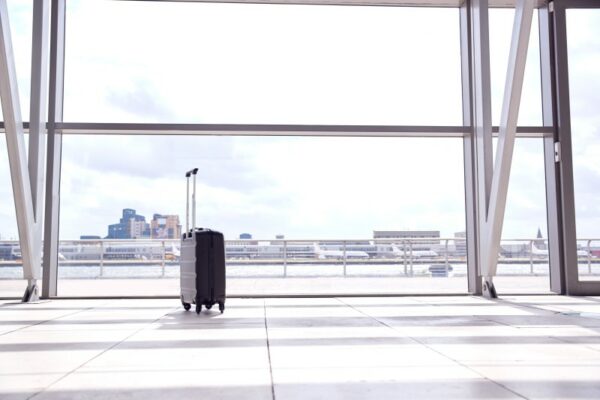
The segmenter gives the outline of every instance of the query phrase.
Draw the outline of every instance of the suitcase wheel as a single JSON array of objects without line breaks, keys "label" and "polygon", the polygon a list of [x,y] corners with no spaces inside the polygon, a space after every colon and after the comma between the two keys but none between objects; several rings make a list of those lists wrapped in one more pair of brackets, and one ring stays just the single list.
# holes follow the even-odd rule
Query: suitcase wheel
[{"label": "suitcase wheel", "polygon": [[219,309],[221,313],[223,313],[225,308],[224,302],[219,302]]},{"label": "suitcase wheel", "polygon": [[212,308],[213,304],[207,304],[205,305],[207,310],[210,310]]},{"label": "suitcase wheel", "polygon": [[199,314],[200,314],[202,306],[199,302],[197,305],[196,303],[196,313]]},{"label": "suitcase wheel", "polygon": [[180,297],[181,302],[183,306],[186,311],[189,311],[191,307],[191,304],[184,301],[184,298],[182,294]]}]

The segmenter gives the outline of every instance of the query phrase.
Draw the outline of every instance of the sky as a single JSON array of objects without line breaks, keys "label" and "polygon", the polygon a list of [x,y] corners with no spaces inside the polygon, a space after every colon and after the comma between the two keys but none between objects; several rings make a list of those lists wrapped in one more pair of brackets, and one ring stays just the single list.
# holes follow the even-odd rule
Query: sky
[{"label": "sky", "polygon": [[[449,9],[118,2],[99,0],[69,1],[67,10],[65,122],[143,122],[224,123],[462,125],[458,9]],[[153,213],[180,214],[182,224],[185,211],[185,170],[198,166],[198,224],[223,231],[228,239],[246,231],[265,240],[284,233],[288,238],[371,238],[373,230],[440,230],[444,238],[465,229],[462,140],[458,139],[129,136],[64,136],[60,238],[76,239],[81,235],[107,235],[107,225],[118,222],[122,208],[133,208],[150,220]],[[518,139],[515,149],[503,238],[529,238],[546,229],[543,152],[540,139]],[[600,235],[600,198],[599,135],[596,111],[585,99],[600,92],[582,84],[580,122],[582,150],[576,184],[581,193],[581,236]],[[513,19],[512,10],[491,10],[490,19],[493,124],[499,120]],[[31,12],[30,1],[9,0],[24,118],[28,115]],[[519,124],[541,125],[541,111],[537,22],[534,18]],[[17,237],[5,143],[0,143],[0,236],[5,239]],[[573,48],[574,58],[587,57],[577,77],[598,76],[600,48],[597,42]],[[575,23],[582,38],[591,38],[593,21]]]}]

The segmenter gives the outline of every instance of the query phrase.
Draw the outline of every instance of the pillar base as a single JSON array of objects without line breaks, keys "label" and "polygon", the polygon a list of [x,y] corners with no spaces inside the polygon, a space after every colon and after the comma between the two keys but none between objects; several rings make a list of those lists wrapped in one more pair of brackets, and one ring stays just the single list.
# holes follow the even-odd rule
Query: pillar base
[{"label": "pillar base", "polygon": [[29,280],[28,285],[22,298],[22,302],[25,303],[35,302],[39,301],[39,292],[36,279],[31,279],[33,280]]},{"label": "pillar base", "polygon": [[484,278],[483,283],[483,294],[482,292],[483,297],[490,299],[496,299],[498,298],[496,290],[492,280],[492,278]]}]

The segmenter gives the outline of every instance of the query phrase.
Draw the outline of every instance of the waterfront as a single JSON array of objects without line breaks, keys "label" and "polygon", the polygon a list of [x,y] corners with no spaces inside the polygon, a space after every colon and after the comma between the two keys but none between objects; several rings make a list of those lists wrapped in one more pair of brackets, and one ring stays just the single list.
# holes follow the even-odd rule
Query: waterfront
[{"label": "waterfront", "polygon": [[[352,263],[342,264],[278,264],[228,265],[226,269],[228,278],[326,277],[369,277],[373,278],[398,277],[430,277],[429,267],[434,264],[443,270],[446,265],[439,263],[405,265],[401,263],[377,264]],[[169,263],[164,266],[155,264],[113,264],[101,266],[96,263],[88,265],[60,265],[59,270],[59,279],[85,279],[108,278],[134,279],[141,278],[179,278],[179,264]],[[520,264],[498,264],[498,275],[548,275],[548,263],[531,264],[523,263]],[[0,279],[22,279],[22,268],[19,266],[0,266]],[[453,277],[466,277],[466,264],[448,264],[448,276]],[[600,265],[594,264],[591,272],[600,274]],[[587,265],[581,265],[582,271],[586,271]]]},{"label": "waterfront", "polygon": [[[413,264],[412,276],[408,266],[406,276],[403,263],[379,265],[347,263],[344,276],[344,264],[296,265],[227,265],[227,290],[228,296],[341,295],[467,294],[466,266],[462,264],[449,264],[453,269],[448,277],[432,277],[428,272],[429,264]],[[61,266],[59,270],[58,293],[60,297],[111,297],[150,296],[177,297],[179,293],[179,265],[172,263],[165,265],[164,270],[161,265],[117,265]],[[525,262],[520,264],[499,264],[498,275],[495,279],[499,294],[532,294],[549,293],[548,264],[530,264]],[[20,298],[27,283],[22,279],[21,266],[0,266],[0,298]],[[580,263],[581,279],[600,280],[600,265]],[[590,266],[592,274],[587,273]]]}]

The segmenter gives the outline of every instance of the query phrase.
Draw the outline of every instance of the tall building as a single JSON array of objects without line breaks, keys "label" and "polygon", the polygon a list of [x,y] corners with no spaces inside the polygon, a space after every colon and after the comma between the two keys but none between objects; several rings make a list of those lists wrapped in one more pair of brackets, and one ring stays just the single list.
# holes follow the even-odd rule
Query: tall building
[{"label": "tall building", "polygon": [[154,214],[152,219],[150,223],[151,227],[151,237],[154,239],[176,239],[180,238],[182,234],[180,221],[178,215],[168,215]]},{"label": "tall building", "polygon": [[149,224],[144,220],[129,219],[129,228],[128,232],[129,234],[129,238],[135,239],[140,238],[149,238]]},{"label": "tall building", "polygon": [[138,215],[134,209],[123,209],[121,218],[119,223],[109,225],[107,239],[120,239],[143,238],[150,238],[150,226],[146,221],[144,216]]}]

